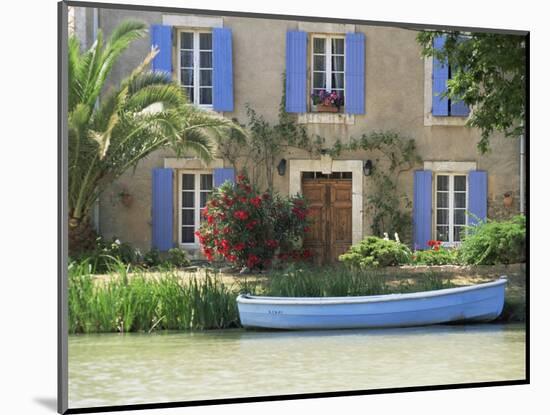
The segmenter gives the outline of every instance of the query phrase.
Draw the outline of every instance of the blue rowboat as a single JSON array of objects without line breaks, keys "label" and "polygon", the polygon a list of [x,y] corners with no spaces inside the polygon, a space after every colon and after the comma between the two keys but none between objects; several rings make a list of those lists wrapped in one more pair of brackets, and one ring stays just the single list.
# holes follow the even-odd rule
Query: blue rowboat
[{"label": "blue rowboat", "polygon": [[502,312],[505,294],[506,278],[502,277],[492,282],[463,287],[414,293],[365,296],[335,297],[266,297],[243,294],[238,296],[237,301],[241,324],[247,328],[282,329],[292,330],[401,327],[426,325],[465,321],[484,322],[496,319]]}]

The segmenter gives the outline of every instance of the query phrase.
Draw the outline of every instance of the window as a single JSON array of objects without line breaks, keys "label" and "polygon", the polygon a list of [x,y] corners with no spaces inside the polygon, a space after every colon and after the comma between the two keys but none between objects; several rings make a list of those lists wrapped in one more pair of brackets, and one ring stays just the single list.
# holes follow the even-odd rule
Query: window
[{"label": "window", "polygon": [[342,36],[329,36],[315,35],[312,39],[312,73],[311,77],[312,81],[312,93],[318,94],[322,90],[330,92],[336,92],[343,100],[345,88],[344,79],[345,81],[345,38]]},{"label": "window", "polygon": [[181,85],[185,88],[190,102],[203,106],[212,106],[212,100],[212,33],[201,31],[180,31],[178,36],[179,64],[178,74]]},{"label": "window", "polygon": [[460,242],[464,234],[466,223],[467,197],[467,176],[463,174],[439,174],[436,176],[435,219],[435,228],[436,232],[435,239],[452,244]]},{"label": "window", "polygon": [[191,244],[195,245],[197,242],[194,233],[199,227],[202,219],[201,212],[205,205],[213,186],[213,175],[209,173],[182,172],[180,175],[180,231],[180,244]]}]

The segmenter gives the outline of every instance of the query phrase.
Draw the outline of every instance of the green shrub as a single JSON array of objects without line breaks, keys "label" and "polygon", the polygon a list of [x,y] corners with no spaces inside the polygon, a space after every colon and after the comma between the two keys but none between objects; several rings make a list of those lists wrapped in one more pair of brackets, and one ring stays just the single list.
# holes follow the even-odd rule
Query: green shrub
[{"label": "green shrub", "polygon": [[187,257],[187,255],[186,251],[185,251],[180,248],[173,248],[168,251],[168,253],[167,262],[176,267],[183,267],[188,266],[190,265],[190,261]]},{"label": "green shrub", "polygon": [[277,252],[280,258],[307,259],[310,255],[310,251],[297,249],[298,242],[302,240],[308,229],[308,211],[304,197],[298,196],[285,197],[269,193],[259,193],[245,175],[239,175],[234,185],[228,182],[212,192],[203,212],[205,218],[196,234],[201,245],[202,252],[208,261],[224,260],[240,267],[265,269],[270,266]]},{"label": "green shrub", "polygon": [[371,267],[393,266],[410,262],[411,252],[407,246],[397,241],[388,240],[373,236],[369,236],[357,244],[352,246],[345,254],[340,255],[339,259],[344,263],[351,266],[360,268]]},{"label": "green shrub", "polygon": [[147,267],[152,268],[150,267],[155,267],[161,264],[162,262],[159,250],[155,248],[153,248],[145,254],[143,256],[143,264]]},{"label": "green shrub", "polygon": [[437,250],[433,249],[426,250],[422,250],[414,252],[412,256],[412,260],[413,264],[424,265],[439,265],[458,264],[458,249],[451,249],[441,248]]},{"label": "green shrub", "polygon": [[504,264],[521,262],[525,262],[526,248],[526,220],[524,215],[518,215],[510,220],[504,221],[488,221],[477,226],[468,227],[468,231],[466,236],[462,242],[459,251],[459,258],[462,263],[469,264],[481,264],[490,265],[502,263]]},{"label": "green shrub", "polygon": [[133,248],[130,243],[122,242],[118,238],[113,238],[109,241],[104,240],[102,237],[97,237],[94,250],[83,253],[76,258],[71,258],[71,260],[78,262],[87,262],[93,274],[102,274],[108,272],[116,263],[121,262],[127,265],[130,264],[135,264],[140,261],[140,254],[138,250]]}]

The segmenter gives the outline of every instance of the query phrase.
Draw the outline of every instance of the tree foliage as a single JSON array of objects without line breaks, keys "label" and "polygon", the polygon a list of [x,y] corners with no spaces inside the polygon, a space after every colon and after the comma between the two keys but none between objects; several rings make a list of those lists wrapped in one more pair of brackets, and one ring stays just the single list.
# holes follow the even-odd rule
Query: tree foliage
[{"label": "tree foliage", "polygon": [[[422,48],[422,55],[427,57],[434,56],[441,60],[447,60],[452,69],[452,78],[448,83],[447,97],[462,100],[473,110],[467,122],[467,126],[480,128],[481,138],[477,145],[481,153],[487,152],[490,146],[489,139],[494,132],[501,132],[506,136],[517,137],[524,133],[524,125],[526,98],[526,37],[518,35],[509,35],[490,33],[474,33],[430,31],[423,31],[418,34],[417,39]],[[433,38],[446,35],[445,47],[437,52],[433,47]]]},{"label": "tree foliage", "polygon": [[148,66],[159,50],[152,50],[138,67],[117,85],[105,91],[106,81],[116,61],[132,42],[146,34],[146,27],[143,22],[127,21],[120,24],[105,42],[102,31],[98,31],[97,39],[88,50],[81,51],[79,39],[73,36],[69,39],[68,55],[69,94],[68,99],[69,205],[70,227],[76,228],[88,215],[93,204],[108,185],[130,168],[156,150],[167,147],[174,149],[178,155],[185,151],[192,151],[202,159],[209,160],[213,156],[212,136],[223,136],[229,129],[239,128],[230,121],[189,104],[181,87],[168,74],[149,72]]}]

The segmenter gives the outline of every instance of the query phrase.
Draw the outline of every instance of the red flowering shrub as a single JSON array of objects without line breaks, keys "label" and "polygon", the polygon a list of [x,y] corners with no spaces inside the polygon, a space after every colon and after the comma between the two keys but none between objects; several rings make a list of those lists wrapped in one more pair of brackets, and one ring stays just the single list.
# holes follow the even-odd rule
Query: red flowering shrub
[{"label": "red flowering shrub", "polygon": [[210,261],[222,258],[241,267],[262,268],[269,266],[274,258],[299,260],[308,259],[312,254],[308,251],[297,248],[307,229],[307,217],[308,213],[305,201],[302,197],[283,197],[267,193],[259,194],[250,184],[247,177],[237,175],[237,184],[226,183],[212,192],[203,212],[203,219],[200,229],[196,233],[204,255]]}]

